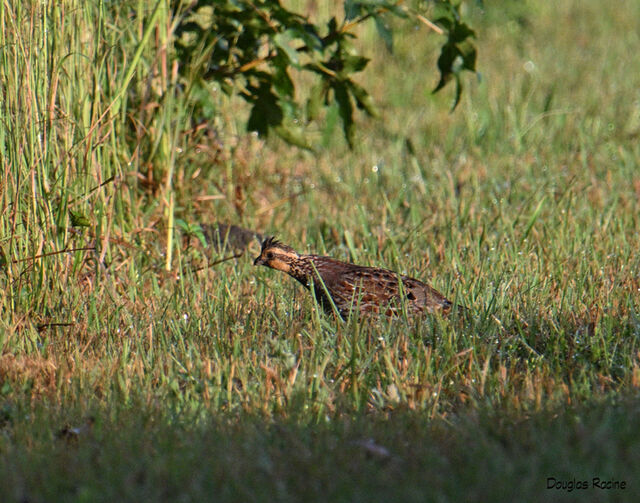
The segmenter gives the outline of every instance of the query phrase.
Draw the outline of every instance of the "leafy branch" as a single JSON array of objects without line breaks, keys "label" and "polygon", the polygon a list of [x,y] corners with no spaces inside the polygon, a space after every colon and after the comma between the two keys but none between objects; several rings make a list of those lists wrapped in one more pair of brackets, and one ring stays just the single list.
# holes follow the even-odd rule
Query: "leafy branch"
[{"label": "leafy branch", "polygon": [[[367,66],[369,59],[353,47],[354,27],[372,19],[388,50],[393,51],[393,34],[388,18],[416,19],[446,38],[437,64],[441,79],[433,92],[439,91],[451,80],[455,80],[456,90],[454,108],[459,102],[462,90],[460,74],[464,70],[475,72],[476,49],[469,41],[475,34],[460,18],[458,6],[448,0],[434,2],[437,18],[432,22],[427,18],[423,8],[406,6],[402,1],[371,0],[363,1],[344,0],[344,18],[340,22],[333,16],[323,27],[282,6],[278,0],[196,0],[182,10],[180,1],[174,10],[179,19],[176,31],[176,42],[183,73],[203,86],[216,81],[227,95],[237,93],[252,106],[247,128],[264,136],[273,131],[287,141],[304,148],[311,148],[305,137],[302,124],[315,120],[323,107],[337,106],[346,140],[352,147],[355,140],[354,110],[358,109],[372,117],[378,117],[378,112],[369,93],[353,79]],[[292,69],[313,74],[315,83],[305,104],[298,101],[295,94],[295,83],[291,76]]]}]

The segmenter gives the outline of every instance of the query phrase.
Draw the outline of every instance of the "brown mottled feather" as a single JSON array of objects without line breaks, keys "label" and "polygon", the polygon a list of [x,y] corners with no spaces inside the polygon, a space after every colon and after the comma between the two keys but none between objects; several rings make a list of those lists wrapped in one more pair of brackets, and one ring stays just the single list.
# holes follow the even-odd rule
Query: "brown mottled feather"
[{"label": "brown mottled feather", "polygon": [[272,238],[267,238],[263,243],[260,256],[255,259],[254,264],[267,266],[287,273],[309,289],[313,286],[315,295],[325,310],[332,312],[332,300],[341,316],[346,317],[352,309],[357,307],[361,313],[382,313],[388,315],[398,314],[401,309],[403,297],[408,313],[439,312],[447,315],[451,309],[452,303],[431,286],[416,279],[401,275],[386,269],[362,266],[344,262],[329,257],[314,255],[300,255],[292,248]]}]

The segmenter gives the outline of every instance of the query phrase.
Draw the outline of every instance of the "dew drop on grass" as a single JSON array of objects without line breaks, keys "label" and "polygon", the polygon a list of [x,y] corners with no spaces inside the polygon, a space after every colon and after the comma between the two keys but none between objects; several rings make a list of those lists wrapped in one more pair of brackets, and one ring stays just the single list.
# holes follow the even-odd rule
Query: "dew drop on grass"
[{"label": "dew drop on grass", "polygon": [[379,167],[378,165],[374,165],[372,168],[372,172],[377,173],[379,171]]}]

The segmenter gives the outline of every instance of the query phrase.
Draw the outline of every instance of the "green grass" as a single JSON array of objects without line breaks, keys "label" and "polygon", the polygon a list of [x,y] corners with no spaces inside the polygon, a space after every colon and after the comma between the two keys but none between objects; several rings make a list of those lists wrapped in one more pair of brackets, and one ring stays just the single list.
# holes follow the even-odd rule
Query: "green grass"
[{"label": "green grass", "polygon": [[[639,7],[636,2],[572,1],[559,6],[537,2],[487,2],[484,14],[471,4],[467,13],[478,34],[480,80],[467,79],[462,104],[450,115],[451,89],[432,97],[437,43],[427,30],[407,28],[396,40],[396,53],[388,55],[369,27],[362,28],[360,43],[376,56],[361,79],[381,104],[382,121],[360,122],[359,145],[350,153],[329,116],[311,136],[321,147],[317,156],[243,133],[245,112],[237,101],[211,96],[217,123],[193,130],[191,98],[180,93],[169,46],[169,13],[146,2],[87,2],[75,7],[34,3],[0,4],[0,163],[0,289],[0,492],[10,501],[297,500],[522,501],[569,499],[634,501],[639,497],[640,353],[640,170],[640,68],[637,60]],[[184,226],[224,220],[275,235],[298,249],[395,269],[426,280],[471,309],[465,318],[337,321],[315,309],[310,296],[283,274],[253,266],[249,255],[195,271],[220,254],[183,235]],[[546,490],[547,480],[625,480],[625,490]]]}]

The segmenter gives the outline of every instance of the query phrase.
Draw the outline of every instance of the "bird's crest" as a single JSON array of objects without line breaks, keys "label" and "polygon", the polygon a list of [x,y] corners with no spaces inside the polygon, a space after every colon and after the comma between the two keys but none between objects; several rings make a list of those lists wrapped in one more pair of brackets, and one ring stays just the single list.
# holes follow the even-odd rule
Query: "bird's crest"
[{"label": "bird's crest", "polygon": [[270,248],[276,248],[287,254],[291,254],[298,255],[296,251],[291,247],[285,244],[278,240],[273,236],[268,237],[263,241],[261,251],[262,252]]},{"label": "bird's crest", "polygon": [[268,248],[276,246],[281,246],[282,244],[280,241],[275,238],[275,236],[269,236],[264,239],[264,240],[261,246],[261,251],[263,251],[267,249]]}]

